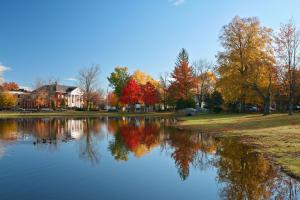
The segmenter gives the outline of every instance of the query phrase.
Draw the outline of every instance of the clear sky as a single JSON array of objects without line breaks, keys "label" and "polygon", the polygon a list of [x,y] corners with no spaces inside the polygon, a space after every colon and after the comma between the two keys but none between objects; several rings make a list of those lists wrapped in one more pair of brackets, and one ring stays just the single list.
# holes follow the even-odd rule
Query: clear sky
[{"label": "clear sky", "polygon": [[106,78],[116,65],[129,66],[130,72],[139,69],[148,73],[157,78],[159,73],[172,70],[179,50],[183,47],[188,50],[191,60],[203,59],[214,60],[216,53],[220,50],[218,38],[222,26],[228,23],[234,16],[238,15],[242,17],[253,16],[259,17],[263,25],[277,30],[281,22],[287,22],[292,16],[296,24],[300,27],[300,0],[294,0],[168,0],[57,0],[0,0],[0,69],[3,73],[5,80],[18,82],[22,86],[32,86],[36,78],[47,79],[51,77],[58,77],[62,83],[72,85],[77,83],[68,79],[76,78],[79,70],[92,64],[99,64],[101,68],[101,75],[100,79],[103,89],[108,85]]}]

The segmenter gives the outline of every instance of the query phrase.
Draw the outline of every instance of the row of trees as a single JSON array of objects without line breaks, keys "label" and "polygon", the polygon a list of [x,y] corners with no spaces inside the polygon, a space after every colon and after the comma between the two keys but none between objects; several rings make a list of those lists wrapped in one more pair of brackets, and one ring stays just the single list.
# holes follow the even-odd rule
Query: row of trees
[{"label": "row of trees", "polygon": [[[114,92],[107,94],[107,102],[113,106],[121,106],[128,105],[132,110],[135,104],[144,104],[146,109],[158,104],[164,109],[170,108],[201,107],[205,106],[216,111],[220,111],[223,103],[232,109],[236,109],[241,112],[245,112],[247,105],[260,105],[265,115],[270,114],[270,108],[276,106],[278,110],[284,111],[288,110],[289,114],[293,113],[294,105],[300,101],[300,76],[299,63],[300,53],[299,49],[300,41],[299,31],[292,21],[282,25],[276,33],[270,28],[262,26],[258,18],[245,18],[235,17],[232,21],[223,27],[219,38],[222,48],[217,54],[215,64],[202,60],[190,63],[188,52],[183,48],[177,58],[173,71],[169,73],[162,73],[157,81],[149,75],[138,70],[130,74],[127,67],[116,67],[107,79]],[[85,105],[88,110],[100,104],[103,99],[103,93],[98,84],[100,69],[97,65],[93,65],[79,72],[79,86],[84,92]]]},{"label": "row of trees", "polygon": [[167,73],[161,74],[159,80],[155,80],[149,75],[138,70],[131,75],[129,73],[127,67],[116,67],[115,69],[108,78],[110,85],[114,91],[108,94],[108,104],[115,106],[129,105],[132,109],[135,104],[144,104],[146,109],[157,104],[160,104],[162,109],[172,108],[172,109],[176,108],[195,107],[196,101],[196,98],[199,105],[206,99],[208,99],[209,94],[213,93],[216,80],[215,75],[211,72],[212,64],[204,60],[201,60],[190,65],[188,53],[185,49],[182,49],[179,54],[175,64],[174,70],[171,74]]},{"label": "row of trees", "polygon": [[145,110],[149,110],[150,107],[160,102],[159,91],[159,83],[156,81],[149,75],[138,70],[131,75],[129,73],[127,67],[116,67],[113,73],[112,72],[108,78],[110,85],[114,90],[113,92],[108,95],[108,100],[111,105],[116,106],[128,105],[133,111],[135,104],[145,104]]},{"label": "row of trees", "polygon": [[[150,82],[155,88],[160,98],[148,104],[154,104],[159,102],[166,108],[170,106],[179,108],[190,107],[194,107],[196,102],[200,108],[205,104],[216,111],[220,111],[223,101],[229,107],[245,113],[247,105],[261,105],[263,113],[266,115],[270,113],[270,109],[276,106],[278,110],[283,111],[288,110],[289,114],[293,113],[294,106],[299,100],[299,89],[300,82],[299,59],[300,54],[299,50],[300,40],[299,31],[292,21],[282,24],[278,32],[274,32],[272,29],[262,26],[258,18],[251,17],[247,18],[234,17],[231,22],[223,27],[219,38],[223,50],[216,54],[216,65],[203,60],[196,62],[190,63],[188,54],[186,50],[182,49],[177,58],[174,69],[171,73],[165,73],[160,76],[160,80]],[[116,98],[112,98],[116,102],[120,102],[124,104],[148,103],[144,101],[151,98],[142,98],[144,90],[140,88],[143,84],[136,81],[134,75],[130,76],[126,67],[117,67],[108,79],[113,88]]]}]

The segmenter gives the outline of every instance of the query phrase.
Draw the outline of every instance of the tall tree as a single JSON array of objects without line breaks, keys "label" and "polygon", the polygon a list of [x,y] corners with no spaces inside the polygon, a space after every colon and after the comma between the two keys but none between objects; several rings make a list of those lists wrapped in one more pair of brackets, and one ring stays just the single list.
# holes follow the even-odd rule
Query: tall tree
[{"label": "tall tree", "polygon": [[79,79],[79,85],[82,90],[83,90],[85,98],[86,103],[85,105],[88,111],[90,108],[90,103],[93,97],[93,92],[95,92],[97,87],[99,74],[100,74],[100,69],[98,65],[93,65],[88,68],[86,68],[80,71],[78,81]]},{"label": "tall tree", "polygon": [[167,108],[168,95],[169,81],[169,73],[165,72],[166,73],[160,74],[159,79],[160,93],[160,95],[161,93],[160,98],[163,104],[164,108],[165,111]]},{"label": "tall tree", "polygon": [[[246,101],[253,101],[253,97],[257,95],[262,99],[266,109],[266,113],[268,113],[270,102],[269,94],[270,90],[265,90],[260,89],[263,83],[265,88],[266,86],[265,82],[268,82],[267,87],[271,86],[272,82],[268,75],[266,69],[272,67],[274,58],[270,49],[271,43],[271,30],[260,26],[260,21],[256,18],[245,18],[235,17],[229,24],[223,27],[223,31],[220,38],[224,51],[218,53],[217,57],[219,66],[218,66],[217,71],[220,77],[217,85],[223,96],[227,102],[239,101],[241,106],[240,109],[244,113]],[[261,93],[264,91],[268,94]]]},{"label": "tall tree", "polygon": [[182,99],[187,100],[192,97],[193,93],[193,91],[196,87],[196,80],[194,76],[192,68],[189,65],[188,55],[186,50],[182,49],[177,59],[174,71],[172,72],[171,76],[173,80],[171,82],[171,87],[177,99]]},{"label": "tall tree", "polygon": [[197,86],[196,89],[196,94],[198,102],[199,107],[201,107],[203,106],[202,102],[204,102],[205,96],[209,95],[208,94],[213,92],[216,80],[216,79],[213,73],[212,72],[212,63],[210,63],[205,60],[201,60],[194,62],[192,66],[193,68],[193,72],[196,79]]},{"label": "tall tree", "polygon": [[134,79],[130,79],[126,85],[124,86],[122,90],[120,99],[121,103],[130,105],[133,111],[133,109],[134,105],[138,103],[142,100],[142,91],[140,86]]},{"label": "tall tree", "polygon": [[288,109],[290,116],[293,112],[293,107],[295,94],[296,80],[296,75],[297,75],[296,71],[299,64],[300,52],[299,46],[300,44],[300,36],[296,26],[291,20],[289,23],[281,25],[280,32],[275,36],[276,46],[276,50],[278,57],[278,61],[279,69],[282,73],[283,77],[283,82],[286,86],[288,97]]},{"label": "tall tree", "polygon": [[277,69],[275,66],[275,58],[274,58],[272,53],[268,53],[264,52],[261,55],[260,59],[258,58],[257,62],[255,62],[253,67],[252,65],[249,71],[251,75],[249,78],[247,84],[248,82],[249,87],[253,89],[258,95],[262,101],[263,105],[263,114],[266,115],[270,114],[270,105],[272,97],[278,83],[277,74]]},{"label": "tall tree", "polygon": [[110,86],[114,88],[114,90],[115,94],[119,97],[121,97],[121,93],[123,88],[127,83],[130,77],[129,73],[128,72],[128,68],[126,67],[117,67],[114,69],[114,73],[113,71],[108,78],[107,78],[110,84]]}]

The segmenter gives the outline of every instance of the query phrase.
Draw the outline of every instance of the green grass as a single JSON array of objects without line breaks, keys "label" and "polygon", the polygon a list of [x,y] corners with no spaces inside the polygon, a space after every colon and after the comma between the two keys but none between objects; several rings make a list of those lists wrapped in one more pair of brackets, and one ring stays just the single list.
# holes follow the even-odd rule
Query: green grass
[{"label": "green grass", "polygon": [[265,116],[254,114],[208,114],[206,115],[201,115],[190,117],[186,117],[180,118],[181,122],[179,124],[180,128],[196,129],[217,134],[220,137],[237,137],[241,142],[254,147],[255,150],[260,152],[271,158],[276,163],[283,167],[284,170],[300,178],[300,114],[296,114],[292,116],[288,116],[287,114],[276,114]]},{"label": "green grass", "polygon": [[134,113],[114,112],[106,112],[86,111],[66,111],[64,112],[34,112],[30,113],[12,112],[0,112],[0,118],[14,118],[35,117],[92,117],[105,116],[120,117],[124,116],[141,117],[149,116],[158,117],[167,117],[174,116],[174,113],[170,112],[152,112],[142,113],[144,112],[138,113]]}]

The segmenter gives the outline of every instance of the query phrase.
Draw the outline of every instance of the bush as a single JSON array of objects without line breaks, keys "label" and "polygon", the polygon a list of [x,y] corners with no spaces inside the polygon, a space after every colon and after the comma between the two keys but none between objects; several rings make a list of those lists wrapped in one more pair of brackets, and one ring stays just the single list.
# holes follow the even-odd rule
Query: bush
[{"label": "bush", "polygon": [[61,106],[60,104],[61,108],[66,108],[66,103],[65,99],[62,99],[61,102]]},{"label": "bush", "polygon": [[194,108],[196,104],[194,100],[194,99],[191,98],[187,100],[181,99],[179,99],[176,103],[176,109],[192,108]]},{"label": "bush", "polygon": [[56,102],[53,100],[51,100],[51,108],[54,110],[56,110]]},{"label": "bush", "polygon": [[73,109],[75,109],[77,111],[85,111],[87,109],[74,107]]},{"label": "bush", "polygon": [[213,112],[218,113],[220,113],[223,109],[220,107],[214,107],[213,110]]},{"label": "bush", "polygon": [[224,101],[223,100],[221,93],[217,92],[219,91],[214,91],[208,98],[208,108],[214,112],[216,113],[220,113],[222,111],[222,107],[221,107]]}]

